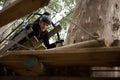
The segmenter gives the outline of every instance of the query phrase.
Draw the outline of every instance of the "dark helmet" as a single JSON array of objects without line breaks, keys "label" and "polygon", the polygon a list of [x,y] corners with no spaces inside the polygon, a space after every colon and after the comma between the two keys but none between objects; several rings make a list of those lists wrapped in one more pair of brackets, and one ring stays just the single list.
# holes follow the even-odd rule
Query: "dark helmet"
[{"label": "dark helmet", "polygon": [[40,22],[44,22],[50,25],[52,22],[51,18],[49,17],[51,16],[43,15],[40,17]]}]

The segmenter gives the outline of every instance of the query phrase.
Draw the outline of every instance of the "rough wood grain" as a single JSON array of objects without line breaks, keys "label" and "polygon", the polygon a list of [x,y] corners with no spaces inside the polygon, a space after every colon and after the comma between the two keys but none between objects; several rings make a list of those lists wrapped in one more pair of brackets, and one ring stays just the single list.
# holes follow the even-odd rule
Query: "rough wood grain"
[{"label": "rough wood grain", "polygon": [[20,62],[24,60],[28,55],[37,56],[40,60],[41,61],[47,64],[57,66],[74,66],[72,65],[76,66],[74,65],[85,66],[120,66],[119,61],[120,63],[119,55],[120,57],[120,48],[118,47],[115,48],[91,48],[75,49],[59,50],[47,50],[27,51],[28,50],[14,51],[9,52],[7,53],[11,55],[9,55],[0,59],[0,63],[10,64],[11,66],[13,63],[13,66],[18,62],[16,61]]},{"label": "rough wood grain", "polygon": [[16,0],[15,2],[11,4],[6,7],[1,11],[0,12],[0,27],[2,27],[2,26],[7,24],[12,21],[22,17],[28,14],[29,14],[34,11],[37,10],[37,9],[47,5],[49,2],[49,0]]}]

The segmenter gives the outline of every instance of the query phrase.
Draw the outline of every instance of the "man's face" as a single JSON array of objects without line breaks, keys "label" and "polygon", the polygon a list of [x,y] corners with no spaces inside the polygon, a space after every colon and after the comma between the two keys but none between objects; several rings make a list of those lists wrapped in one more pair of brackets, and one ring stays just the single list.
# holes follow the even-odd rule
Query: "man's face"
[{"label": "man's face", "polygon": [[48,24],[44,22],[39,22],[40,27],[42,31],[44,31],[48,28]]}]

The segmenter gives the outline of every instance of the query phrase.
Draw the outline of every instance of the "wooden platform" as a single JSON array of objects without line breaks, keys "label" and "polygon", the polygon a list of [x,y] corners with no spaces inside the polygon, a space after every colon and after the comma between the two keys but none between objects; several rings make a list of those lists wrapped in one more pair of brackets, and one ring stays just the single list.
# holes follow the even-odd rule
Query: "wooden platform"
[{"label": "wooden platform", "polygon": [[50,77],[50,76],[36,77],[29,77],[31,76],[27,77],[15,76],[3,76],[5,77],[0,77],[0,80],[119,80],[119,78],[97,78],[83,77],[70,77],[58,76],[54,76]]},{"label": "wooden platform", "polygon": [[[23,31],[18,34],[20,35],[18,35],[12,40],[7,43],[9,44],[7,44],[1,49],[0,50],[0,57],[4,56],[6,54],[3,54],[13,46],[16,44],[26,36],[25,32]],[[53,36],[54,35],[62,29],[63,28],[59,25],[57,25],[54,29],[49,32],[49,37]],[[33,45],[36,46],[40,45],[42,42],[43,41],[40,42],[39,40],[38,43],[35,39],[31,38],[33,39],[29,39],[31,40]],[[26,41],[23,45],[27,47],[27,48],[31,48],[31,46],[29,42],[30,41]],[[28,29],[27,32],[28,34],[32,32],[31,29]],[[26,49],[21,47],[19,49],[21,50]]]},{"label": "wooden platform", "polygon": [[13,4],[8,6],[1,11],[0,12],[0,27],[1,27],[9,23],[10,22],[11,22],[24,16],[31,13],[32,12],[44,6],[48,5],[48,4],[50,0],[16,0]]},{"label": "wooden platform", "polygon": [[[54,49],[50,50],[37,50],[29,51],[25,50],[17,51],[11,51],[7,52],[8,54],[8,55],[2,58],[0,58],[0,64],[1,64],[10,69],[11,69],[16,72],[22,75],[40,75],[43,74],[44,70],[44,64],[51,66],[61,67],[66,66],[87,66],[91,67],[96,66],[120,66],[120,57],[119,59],[120,53],[120,47],[114,47],[112,48],[89,48],[75,49],[57,50]],[[33,61],[30,65],[32,65],[33,66],[29,66],[30,59],[31,60]],[[28,61],[28,64],[25,62]],[[29,71],[29,74],[28,73]]]}]

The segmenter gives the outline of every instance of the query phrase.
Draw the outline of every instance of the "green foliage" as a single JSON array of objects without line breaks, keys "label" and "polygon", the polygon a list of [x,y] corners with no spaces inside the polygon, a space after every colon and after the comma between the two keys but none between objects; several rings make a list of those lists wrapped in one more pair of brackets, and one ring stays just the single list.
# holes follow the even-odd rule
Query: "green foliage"
[{"label": "green foliage", "polygon": [[[64,39],[67,32],[68,27],[70,23],[71,22],[67,21],[67,19],[71,19],[72,13],[76,4],[76,1],[75,3],[76,0],[51,0],[48,6],[44,7],[45,8],[40,8],[40,9],[34,12],[34,13],[38,12],[36,13],[41,13],[41,14],[47,11],[48,12],[52,15],[51,16],[53,23],[57,24],[56,25],[60,24],[62,26],[62,30],[59,32],[61,39]],[[29,15],[26,15],[26,16],[16,21],[15,22],[13,26],[12,24],[13,28],[13,29],[17,27],[21,22],[21,20],[25,20],[25,18]],[[28,22],[28,23],[32,23],[40,16],[35,15],[37,16],[33,16]],[[55,41],[57,40],[57,36],[56,35],[51,38]],[[49,31],[53,29],[53,28],[51,25],[48,30]],[[4,2],[6,0],[0,0],[0,2]]]},{"label": "green foliage", "polygon": [[[36,13],[41,13],[41,14],[47,11],[48,12],[52,15],[51,16],[53,23],[57,24],[56,25],[60,24],[62,26],[62,30],[59,32],[61,39],[64,39],[67,32],[68,26],[69,28],[70,22],[66,20],[68,19],[71,19],[74,8],[76,4],[75,0],[51,0],[48,6],[45,7],[36,11],[37,12],[33,12],[35,13],[38,12]],[[30,19],[29,23],[31,23],[35,21],[39,16],[34,16]],[[52,37],[51,37],[55,42],[57,39],[57,35],[56,35]],[[48,30],[49,31],[53,29],[53,28],[51,25]]]},{"label": "green foliage", "polygon": [[0,0],[0,7],[2,7],[5,1],[6,0]]},{"label": "green foliage", "polygon": [[[68,21],[67,20],[67,19],[71,19],[72,15],[72,13],[76,4],[75,0],[51,0],[51,1],[47,7],[46,5],[45,9],[44,7],[45,11],[51,12],[51,15],[53,19],[53,22],[57,24],[55,25],[60,24],[62,27],[62,29],[59,33],[61,38],[64,39],[67,32],[67,30],[69,26],[70,22]],[[57,39],[56,35],[52,37],[54,40],[58,40]]]}]

